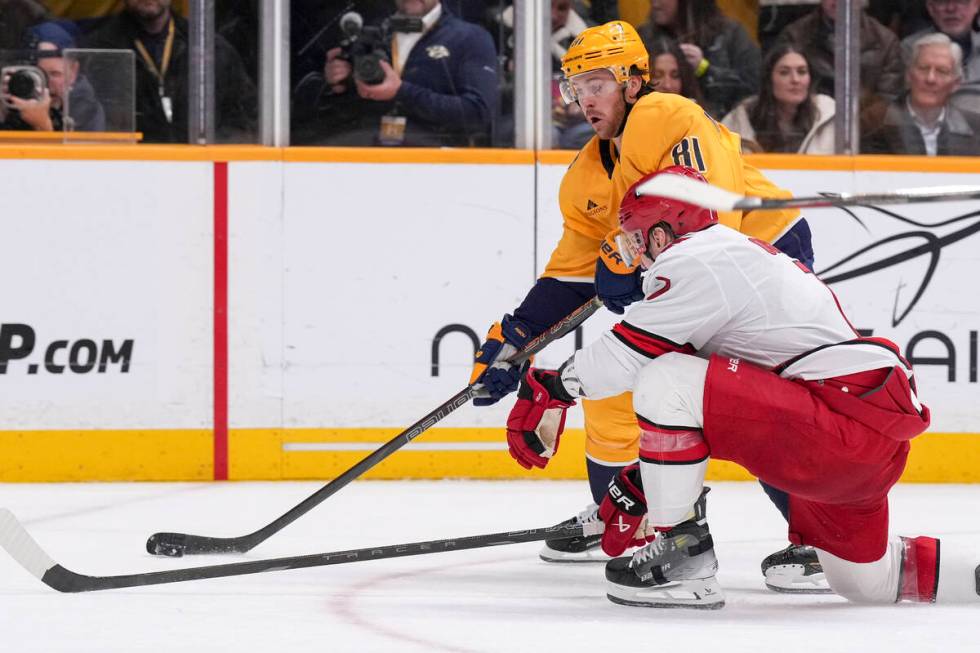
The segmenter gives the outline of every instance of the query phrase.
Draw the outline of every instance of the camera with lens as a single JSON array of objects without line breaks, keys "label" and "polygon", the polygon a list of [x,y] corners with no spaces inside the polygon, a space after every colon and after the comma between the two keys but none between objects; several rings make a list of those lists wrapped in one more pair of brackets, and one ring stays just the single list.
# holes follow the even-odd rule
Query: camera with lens
[{"label": "camera with lens", "polygon": [[43,70],[34,65],[10,65],[0,68],[0,79],[5,90],[0,96],[7,107],[12,107],[11,96],[26,100],[39,99],[47,85],[47,76]]},{"label": "camera with lens", "polygon": [[354,78],[368,85],[378,85],[384,80],[385,74],[380,64],[382,60],[390,62],[390,56],[386,45],[388,41],[385,27],[364,26],[362,16],[355,12],[349,12],[341,18],[340,27],[346,38],[341,42],[342,57],[351,62]]},{"label": "camera with lens", "polygon": [[364,26],[362,16],[356,12],[348,12],[340,18],[340,27],[345,37],[341,43],[342,57],[351,62],[354,78],[362,83],[373,86],[382,83],[386,75],[380,64],[381,61],[392,62],[388,47],[393,32],[421,32],[424,27],[420,18],[402,16],[397,14],[391,17],[379,26]]}]

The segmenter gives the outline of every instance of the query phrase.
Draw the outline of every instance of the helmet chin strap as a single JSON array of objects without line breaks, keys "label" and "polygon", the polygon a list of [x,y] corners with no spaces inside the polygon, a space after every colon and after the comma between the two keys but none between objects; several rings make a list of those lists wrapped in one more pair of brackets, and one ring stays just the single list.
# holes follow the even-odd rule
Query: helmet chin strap
[{"label": "helmet chin strap", "polygon": [[623,97],[625,106],[624,115],[622,119],[616,134],[616,137],[620,137],[624,132],[627,120],[633,105],[627,101],[625,88],[623,92]]}]

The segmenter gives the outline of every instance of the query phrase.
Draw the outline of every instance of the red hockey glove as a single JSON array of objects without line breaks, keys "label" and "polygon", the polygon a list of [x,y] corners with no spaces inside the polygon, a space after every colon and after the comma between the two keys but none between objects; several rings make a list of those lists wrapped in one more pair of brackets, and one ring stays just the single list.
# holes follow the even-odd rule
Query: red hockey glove
[{"label": "red hockey glove", "polygon": [[575,404],[574,400],[564,388],[556,371],[530,368],[525,375],[518,391],[518,398],[507,419],[507,436],[510,455],[527,470],[533,467],[544,468],[557,450],[561,434],[564,428],[567,408]]},{"label": "red hockey glove", "polygon": [[611,556],[620,556],[630,547],[642,543],[636,540],[645,540],[645,532],[636,533],[645,523],[647,508],[642,486],[642,482],[639,464],[632,464],[622,469],[610,483],[599,509],[599,515],[605,524],[601,545],[604,552]]}]

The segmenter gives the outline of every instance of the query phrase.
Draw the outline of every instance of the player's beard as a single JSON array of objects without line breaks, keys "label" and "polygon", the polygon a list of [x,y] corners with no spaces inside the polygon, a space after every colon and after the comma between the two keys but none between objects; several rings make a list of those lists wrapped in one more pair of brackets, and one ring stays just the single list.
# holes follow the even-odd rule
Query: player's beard
[{"label": "player's beard", "polygon": [[610,111],[604,113],[599,117],[599,121],[594,123],[590,122],[593,129],[600,139],[609,140],[615,137],[619,134],[619,130],[625,116],[625,106],[619,105]]}]

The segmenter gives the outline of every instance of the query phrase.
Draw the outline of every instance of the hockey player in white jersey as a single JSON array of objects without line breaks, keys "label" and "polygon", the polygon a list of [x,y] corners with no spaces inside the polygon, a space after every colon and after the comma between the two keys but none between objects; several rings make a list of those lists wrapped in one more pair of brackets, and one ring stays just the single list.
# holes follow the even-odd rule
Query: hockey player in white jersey
[{"label": "hockey player in white jersey", "polygon": [[660,535],[631,556],[607,562],[608,597],[614,602],[639,606],[715,608],[724,606],[724,593],[714,577],[718,563],[700,499],[709,456],[735,462],[790,496],[789,540],[815,547],[828,581],[835,592],[856,602],[979,601],[976,576],[980,549],[950,550],[931,537],[888,537],[887,493],[904,469],[910,440],[929,427],[929,410],[917,400],[912,369],[892,341],[859,336],[842,312],[834,294],[805,267],[767,244],[720,225],[714,212],[672,200],[642,195],[636,190],[655,174],[681,174],[704,179],[694,170],[674,167],[646,177],[629,189],[620,209],[619,253],[629,262],[641,262],[645,300],[632,305],[622,322],[553,371],[530,368],[525,375],[508,422],[508,438],[514,455],[540,467],[557,450],[566,410],[579,397],[599,398],[633,390],[635,414],[641,429],[640,460],[615,477],[599,510],[605,525],[602,546],[609,555],[620,556],[649,523]]}]

